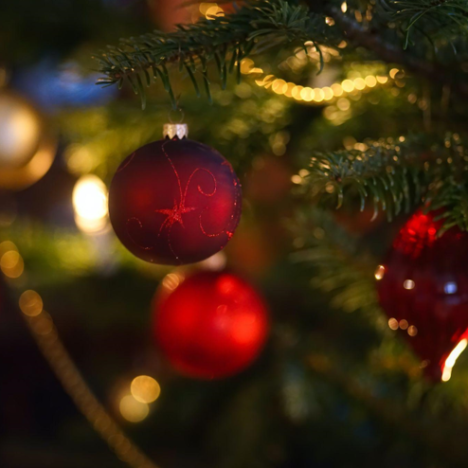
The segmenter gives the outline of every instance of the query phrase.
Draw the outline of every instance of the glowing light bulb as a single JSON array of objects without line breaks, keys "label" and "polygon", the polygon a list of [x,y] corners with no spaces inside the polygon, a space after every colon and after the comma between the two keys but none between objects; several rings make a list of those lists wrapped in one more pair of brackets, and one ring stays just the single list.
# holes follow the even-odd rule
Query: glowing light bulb
[{"label": "glowing light bulb", "polygon": [[73,203],[75,211],[75,218],[77,226],[84,232],[96,232],[100,231],[106,226],[108,210],[107,203],[107,189],[104,183],[97,176],[91,175],[87,175],[80,178],[75,185],[73,192]]},{"label": "glowing light bulb", "polygon": [[22,258],[20,254],[15,250],[9,250],[2,255],[0,259],[0,267],[4,275],[8,277],[13,279],[17,278],[21,276],[24,270],[24,263]]},{"label": "glowing light bulb", "polygon": [[415,282],[411,279],[406,279],[403,283],[403,287],[408,290],[414,289],[415,286]]},{"label": "glowing light bulb", "polygon": [[363,90],[366,86],[366,84],[365,80],[359,77],[360,78],[356,78],[353,83],[355,88],[359,90]]},{"label": "glowing light bulb", "polygon": [[355,87],[353,82],[349,79],[345,79],[341,84],[342,88],[345,92],[349,93],[353,91]]},{"label": "glowing light bulb", "polygon": [[136,400],[132,395],[126,395],[121,399],[119,407],[122,417],[128,421],[135,423],[140,422],[148,416],[149,412],[149,408],[147,404]]},{"label": "glowing light bulb", "polygon": [[135,378],[132,382],[130,387],[132,396],[138,401],[142,403],[152,403],[160,396],[161,390],[160,386],[157,381],[153,377],[142,375]]},{"label": "glowing light bulb", "polygon": [[32,317],[39,315],[43,309],[43,303],[42,299],[38,293],[32,290],[27,290],[21,294],[19,301],[19,305],[22,312],[26,315]]},{"label": "glowing light bulb", "polygon": [[374,75],[370,75],[365,78],[365,82],[366,86],[371,87],[375,87],[377,84],[377,80]]},{"label": "glowing light bulb", "polygon": [[397,320],[394,318],[390,318],[388,321],[388,325],[391,330],[397,330],[399,328],[399,324]]},{"label": "glowing light bulb", "polygon": [[390,70],[389,74],[392,79],[395,79],[396,75],[398,74],[400,70],[396,68],[394,68]]},{"label": "glowing light bulb", "polygon": [[216,4],[214,4],[207,9],[205,13],[205,17],[208,19],[212,19],[217,16],[224,16],[224,12],[223,9]]}]

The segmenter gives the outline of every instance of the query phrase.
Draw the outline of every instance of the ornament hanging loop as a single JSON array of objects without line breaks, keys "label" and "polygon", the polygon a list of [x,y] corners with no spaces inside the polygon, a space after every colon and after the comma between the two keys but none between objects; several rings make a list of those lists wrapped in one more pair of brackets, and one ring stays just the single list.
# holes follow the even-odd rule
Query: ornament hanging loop
[{"label": "ornament hanging loop", "polygon": [[[188,128],[187,124],[183,123],[185,115],[183,111],[179,106],[174,110],[168,110],[168,117],[169,123],[164,124],[163,129],[163,137],[166,138],[172,139],[176,137],[179,139],[188,138]],[[178,112],[179,116],[179,120],[178,123],[174,123],[173,116],[174,111]]]},{"label": "ornament hanging loop", "polygon": [[184,120],[185,116],[185,114],[183,110],[179,107],[177,105],[177,108],[168,110],[168,119],[171,124],[174,124],[173,116],[174,114],[172,113],[177,112],[178,114],[178,124],[182,124]]}]

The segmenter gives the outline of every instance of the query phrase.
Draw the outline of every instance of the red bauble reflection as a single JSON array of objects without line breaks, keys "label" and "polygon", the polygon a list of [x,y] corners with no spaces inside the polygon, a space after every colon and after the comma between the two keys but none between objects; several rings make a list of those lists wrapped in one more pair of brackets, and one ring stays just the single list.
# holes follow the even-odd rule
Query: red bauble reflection
[{"label": "red bauble reflection", "polygon": [[[433,381],[448,380],[455,355],[466,345],[462,341],[468,338],[468,235],[457,228],[451,229],[438,238],[437,233],[441,221],[434,221],[434,214],[425,215],[418,210],[402,229],[394,242],[386,260],[376,271],[376,278],[380,280],[378,284],[378,292],[381,305],[389,317],[389,327],[402,332],[424,364],[424,374]],[[447,360],[456,347],[454,354]]]},{"label": "red bauble reflection", "polygon": [[242,370],[252,363],[263,347],[268,331],[268,315],[267,308],[262,297],[250,284],[234,274],[225,272],[200,272],[189,277],[176,287],[177,282],[163,282],[162,289],[156,299],[154,309],[154,330],[157,341],[167,358],[176,369],[185,375],[204,379],[219,378],[232,375]]},{"label": "red bauble reflection", "polygon": [[242,191],[237,177],[228,161],[221,155],[210,147],[185,138],[180,140],[176,137],[151,143],[137,150],[120,165],[113,179],[109,193],[109,214],[112,225],[118,237],[128,250],[138,257],[150,262],[164,264],[184,264],[200,261],[209,257],[222,249],[233,235],[241,216]]}]

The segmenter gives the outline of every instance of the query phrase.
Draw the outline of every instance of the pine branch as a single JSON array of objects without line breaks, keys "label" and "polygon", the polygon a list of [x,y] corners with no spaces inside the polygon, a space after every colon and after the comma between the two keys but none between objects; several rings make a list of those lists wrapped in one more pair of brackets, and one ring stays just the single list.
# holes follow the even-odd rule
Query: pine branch
[{"label": "pine branch", "polygon": [[411,141],[405,150],[397,143],[391,144],[384,140],[371,143],[367,150],[363,151],[356,150],[335,152],[315,155],[311,160],[310,173],[304,182],[305,189],[310,189],[314,192],[326,192],[337,197],[337,208],[341,207],[345,193],[351,187],[358,191],[361,202],[361,210],[364,209],[366,201],[370,198],[374,205],[374,217],[381,210],[386,211],[390,220],[404,209],[408,212],[415,201],[420,199],[424,186],[424,180],[421,176],[424,172],[424,162],[420,155],[425,148],[416,141]]},{"label": "pine branch", "polygon": [[453,44],[456,39],[461,36],[466,36],[468,29],[468,7],[465,0],[413,0],[409,1],[401,0],[381,0],[380,5],[390,19],[399,25],[402,30],[406,32],[405,39],[405,48],[408,46],[411,39],[411,34],[423,30],[431,34],[432,37],[447,40]]},{"label": "pine branch", "polygon": [[442,232],[454,225],[458,225],[462,230],[468,230],[468,151],[458,135],[449,135],[443,140],[431,142],[424,137],[413,137],[391,142],[384,140],[371,143],[366,151],[341,151],[316,155],[312,158],[308,176],[303,181],[303,188],[313,194],[325,192],[337,198],[339,208],[345,195],[352,187],[360,196],[362,210],[369,199],[374,203],[375,217],[380,210],[386,211],[389,221],[404,209],[407,213],[412,208],[423,203],[432,210],[444,207]]},{"label": "pine branch", "polygon": [[441,460],[446,461],[449,457],[454,466],[459,466],[460,460],[465,460],[465,449],[463,440],[460,436],[464,429],[463,423],[454,427],[453,419],[447,424],[445,412],[431,419],[431,423],[421,417],[421,412],[416,411],[407,405],[395,401],[395,397],[389,399],[379,393],[378,386],[373,376],[366,377],[362,375],[356,377],[355,373],[341,369],[337,364],[337,359],[333,360],[322,354],[315,353],[309,356],[308,361],[311,370],[332,384],[345,391],[351,398],[360,403],[379,419],[405,433],[405,436],[415,440],[424,445],[426,449],[437,453]]},{"label": "pine branch", "polygon": [[[387,16],[384,28],[384,33],[390,31],[389,23],[394,22],[399,25],[409,16],[412,21],[408,24],[402,45],[398,45],[398,36],[391,41],[385,38],[382,29],[382,24],[371,24],[367,27],[353,18],[349,14],[343,13],[339,7],[323,0],[317,6],[317,0],[306,0],[311,10],[321,10],[326,14],[334,19],[336,24],[354,45],[363,47],[385,62],[402,65],[406,69],[424,78],[442,85],[450,85],[453,91],[468,98],[468,85],[464,76],[455,80],[455,74],[462,72],[458,62],[449,66],[443,65],[441,61],[433,62],[424,57],[406,50],[409,40],[409,30],[416,27],[415,18],[422,18],[427,14],[431,13],[431,18],[438,15],[441,25],[450,22],[457,22],[456,37],[465,36],[468,24],[468,18],[465,14],[466,6],[462,8],[461,4],[466,3],[461,0],[421,0],[406,2],[396,1],[386,2],[382,0],[378,5],[384,4],[388,12],[391,5],[391,14]],[[431,25],[430,28],[420,28],[421,35],[429,39],[433,48],[432,38],[435,34],[439,35],[441,27]],[[443,15],[441,9],[432,8],[435,3],[446,8]],[[439,57],[444,58],[443,52]],[[383,7],[382,13],[386,12]],[[446,44],[447,39],[443,38]]]},{"label": "pine branch", "polygon": [[440,235],[453,226],[457,226],[464,231],[468,231],[468,189],[466,181],[461,180],[467,176],[467,169],[466,165],[461,173],[455,173],[448,175],[445,179],[440,179],[433,185],[426,198],[426,200],[431,209],[435,210],[440,208],[444,209],[442,214],[437,217],[444,219],[444,224],[442,228],[439,232]]},{"label": "pine branch", "polygon": [[291,257],[292,261],[306,264],[314,268],[314,275],[311,281],[312,286],[324,292],[333,296],[330,303],[333,307],[349,312],[360,310],[364,311],[369,318],[374,320],[380,317],[375,287],[374,272],[377,261],[364,253],[355,238],[338,226],[328,213],[309,209],[296,213],[293,230],[294,234],[304,240],[305,244],[301,250],[294,253]]},{"label": "pine branch", "polygon": [[318,15],[309,16],[307,8],[284,0],[248,0],[237,12],[223,16],[201,19],[195,24],[178,26],[176,31],[168,33],[157,31],[139,37],[122,40],[118,47],[108,46],[108,50],[98,55],[100,71],[106,76],[98,82],[104,85],[118,84],[120,88],[126,80],[130,83],[135,93],[141,95],[144,105],[145,89],[154,81],[160,80],[175,107],[176,100],[167,66],[171,64],[178,64],[179,72],[185,73],[191,80],[198,94],[200,77],[209,96],[210,80],[208,73],[208,65],[213,62],[216,66],[221,82],[225,87],[228,74],[235,72],[240,80],[240,68],[242,60],[257,50],[275,46],[283,46],[292,42],[303,43],[310,40],[319,49],[316,41],[324,39],[322,32],[326,26],[322,17]]}]

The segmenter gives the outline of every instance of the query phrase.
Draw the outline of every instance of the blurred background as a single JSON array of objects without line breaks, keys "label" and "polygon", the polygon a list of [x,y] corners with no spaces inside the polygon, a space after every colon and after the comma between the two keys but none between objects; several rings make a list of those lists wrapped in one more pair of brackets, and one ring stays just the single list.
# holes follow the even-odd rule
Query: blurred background
[{"label": "blurred background", "polygon": [[[176,89],[192,138],[216,148],[231,162],[243,184],[244,206],[240,226],[225,250],[200,265],[174,269],[140,262],[121,246],[110,227],[107,210],[107,188],[118,165],[139,146],[161,138],[162,124],[179,118],[160,86],[151,87],[145,111],[131,89],[95,86],[99,75],[93,55],[119,39],[157,29],[171,31],[174,25],[232,11],[233,5],[209,2],[186,5],[182,0],[26,0],[2,3],[0,15],[0,267],[3,273],[0,284],[0,467],[5,468],[120,468],[132,457],[136,466],[154,466],[135,462],[134,443],[160,468],[351,467],[355,466],[410,467],[466,466],[465,442],[468,366],[462,354],[457,377],[428,391],[417,358],[388,330],[387,319],[376,307],[373,288],[348,291],[331,302],[333,283],[325,271],[311,268],[302,249],[329,240],[322,225],[303,212],[302,182],[313,150],[367,149],[366,138],[398,138],[403,132],[427,128],[428,91],[401,70],[378,62],[361,62],[352,50],[343,58],[332,48],[325,50],[325,71],[317,76],[319,61],[317,51],[290,50],[243,61],[241,84],[232,79],[225,90],[213,79],[213,104],[195,96],[189,80],[175,74]],[[170,288],[192,270],[226,268],[245,278],[264,297],[271,316],[271,329],[265,348],[252,366],[231,378],[207,381],[182,377],[165,359],[153,337],[154,296],[159,286]],[[372,208],[359,213],[357,196],[327,218],[337,237],[346,236],[348,250],[367,248],[359,260],[370,275],[406,217],[389,226],[380,215],[371,224]],[[109,414],[132,440],[127,440],[106,420]],[[91,400],[77,369],[98,399]],[[120,447],[117,457],[105,443]]]}]

